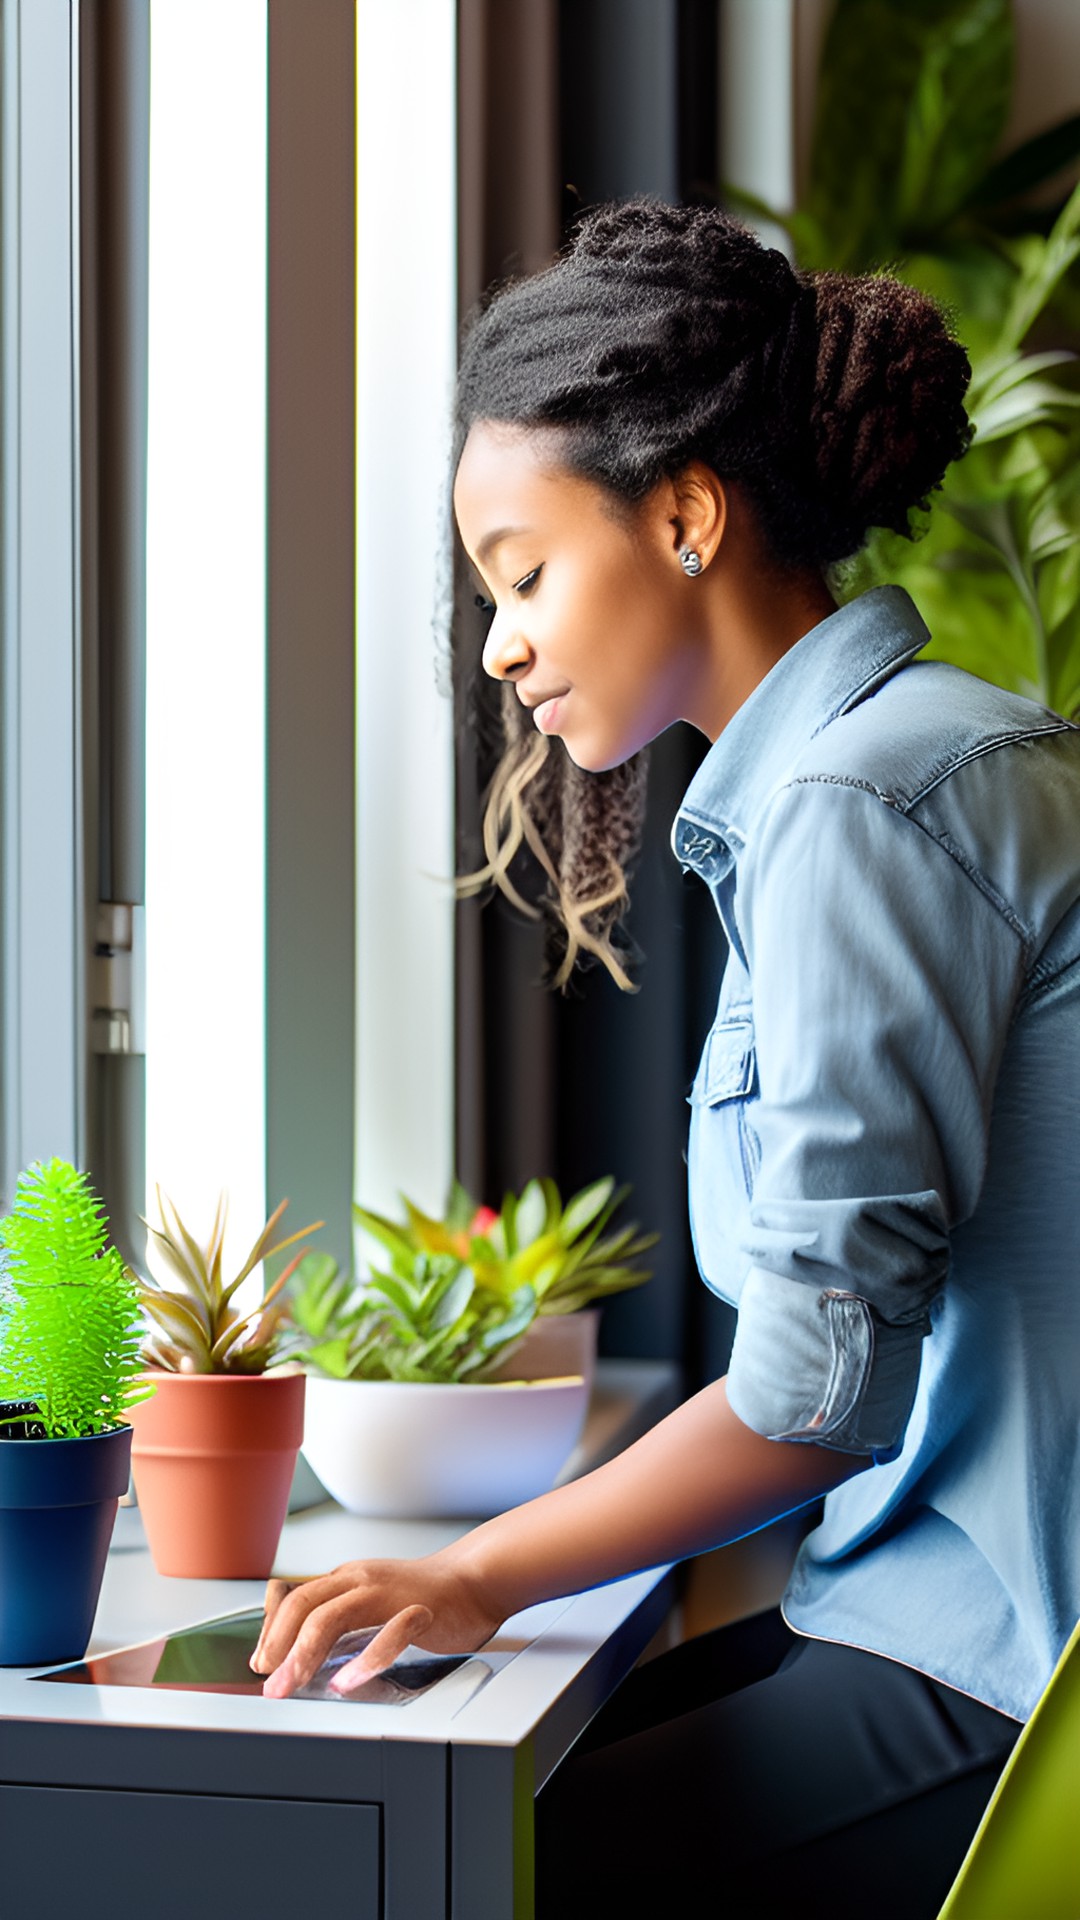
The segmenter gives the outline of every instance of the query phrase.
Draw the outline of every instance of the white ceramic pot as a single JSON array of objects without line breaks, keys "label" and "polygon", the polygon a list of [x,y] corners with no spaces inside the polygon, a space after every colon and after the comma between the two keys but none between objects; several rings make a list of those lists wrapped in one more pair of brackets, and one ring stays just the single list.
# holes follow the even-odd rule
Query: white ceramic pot
[{"label": "white ceramic pot", "polygon": [[349,1512],[382,1517],[488,1517],[549,1490],[581,1436],[588,1400],[588,1388],[582,1377],[512,1384],[426,1384],[383,1381],[338,1381],[308,1376],[303,1453],[326,1490]]},{"label": "white ceramic pot", "polygon": [[600,1307],[588,1307],[569,1314],[540,1315],[532,1322],[519,1347],[488,1377],[497,1381],[532,1380],[581,1373],[590,1391],[595,1373],[600,1315]]}]

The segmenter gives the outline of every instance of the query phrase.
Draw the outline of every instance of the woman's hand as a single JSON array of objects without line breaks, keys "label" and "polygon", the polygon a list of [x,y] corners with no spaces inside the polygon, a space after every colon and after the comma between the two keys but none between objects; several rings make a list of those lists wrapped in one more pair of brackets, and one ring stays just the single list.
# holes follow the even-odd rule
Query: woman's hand
[{"label": "woman's hand", "polygon": [[264,1626],[250,1664],[256,1672],[268,1674],[263,1691],[268,1697],[285,1698],[308,1684],[342,1634],[362,1628],[382,1628],[358,1657],[342,1668],[331,1683],[335,1690],[349,1692],[389,1666],[410,1643],[432,1652],[471,1652],[491,1638],[504,1617],[493,1610],[475,1582],[443,1552],[417,1560],[362,1560],[345,1563],[330,1573],[295,1584],[272,1578],[267,1587]]},{"label": "woman's hand", "polygon": [[354,1687],[384,1668],[411,1642],[433,1652],[470,1652],[484,1644],[507,1617],[539,1601],[577,1593],[634,1571],[687,1557],[743,1535],[822,1496],[870,1464],[867,1457],[767,1439],[743,1424],[729,1407],[724,1379],[703,1389],[612,1460],[567,1484],[481,1524],[436,1554],[417,1561],[357,1561],[292,1588],[284,1581],[270,1581],[266,1604],[267,1620],[251,1665],[270,1676],[263,1691],[280,1698],[307,1684],[342,1633],[367,1626],[383,1628],[360,1656],[342,1670],[336,1681]]}]

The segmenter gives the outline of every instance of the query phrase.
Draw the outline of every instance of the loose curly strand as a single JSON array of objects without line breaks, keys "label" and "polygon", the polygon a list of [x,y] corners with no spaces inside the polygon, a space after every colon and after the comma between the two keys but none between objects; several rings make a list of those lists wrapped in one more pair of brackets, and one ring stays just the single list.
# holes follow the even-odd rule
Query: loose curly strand
[{"label": "loose curly strand", "polygon": [[[647,753],[601,775],[584,773],[546,736],[537,735],[510,686],[503,688],[502,712],[507,744],[487,793],[481,827],[486,865],[457,881],[459,897],[471,897],[494,885],[528,918],[548,917],[551,984],[565,991],[576,968],[592,960],[602,964],[623,991],[636,990],[627,968],[633,951],[616,933],[628,905],[627,876],[639,847],[644,808]],[[524,898],[509,871],[524,845],[531,852],[546,882],[539,906]]]}]

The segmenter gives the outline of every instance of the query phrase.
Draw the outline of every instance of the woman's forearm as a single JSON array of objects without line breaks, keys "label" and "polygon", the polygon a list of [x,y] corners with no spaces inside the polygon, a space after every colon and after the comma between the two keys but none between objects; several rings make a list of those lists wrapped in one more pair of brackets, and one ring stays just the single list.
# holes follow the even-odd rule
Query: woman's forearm
[{"label": "woman's forearm", "polygon": [[725,1381],[719,1380],[695,1395],[613,1460],[581,1478],[480,1525],[445,1551],[445,1558],[482,1589],[501,1618],[543,1599],[583,1590],[642,1568],[680,1559],[735,1539],[822,1495],[868,1464],[864,1458],[811,1445],[767,1440],[740,1422],[728,1403]]}]

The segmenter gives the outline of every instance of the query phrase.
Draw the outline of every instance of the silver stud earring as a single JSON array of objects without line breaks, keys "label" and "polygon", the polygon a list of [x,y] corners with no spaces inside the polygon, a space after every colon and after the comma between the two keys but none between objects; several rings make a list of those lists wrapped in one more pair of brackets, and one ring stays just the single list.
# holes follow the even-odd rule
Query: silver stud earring
[{"label": "silver stud earring", "polygon": [[697,576],[703,570],[703,564],[700,554],[694,549],[684,544],[678,551],[678,559],[685,573],[689,577]]}]

